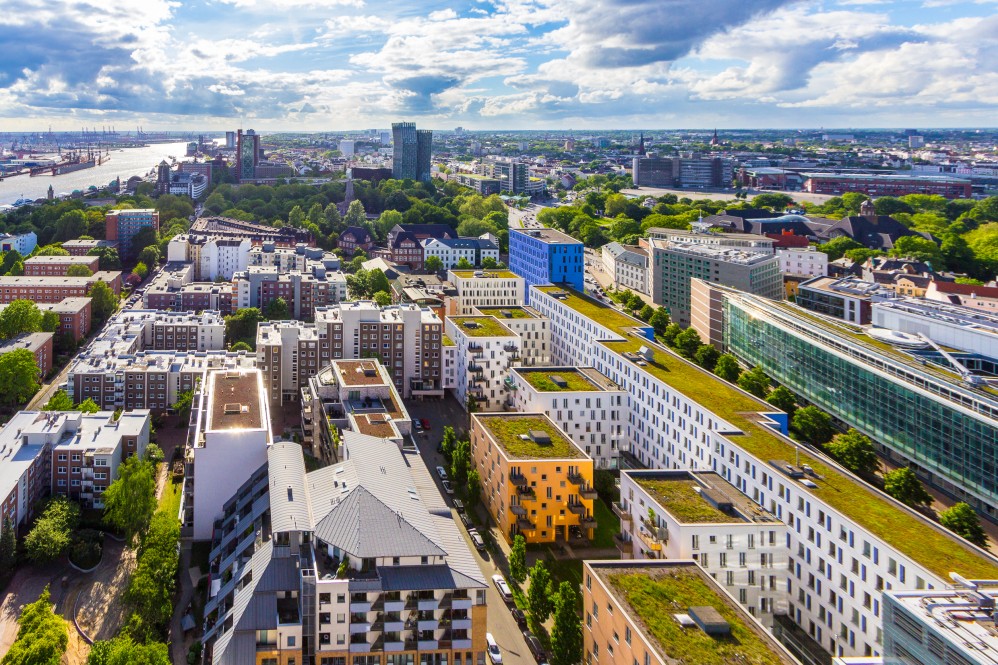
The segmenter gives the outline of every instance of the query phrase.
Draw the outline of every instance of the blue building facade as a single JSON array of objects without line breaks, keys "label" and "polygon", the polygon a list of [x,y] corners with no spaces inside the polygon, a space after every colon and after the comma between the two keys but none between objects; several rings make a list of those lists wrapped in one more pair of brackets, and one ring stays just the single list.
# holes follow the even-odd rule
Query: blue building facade
[{"label": "blue building facade", "polygon": [[565,284],[579,291],[584,291],[584,281],[585,265],[583,243],[561,232],[551,229],[509,229],[509,266],[511,271],[524,278],[526,282],[528,302],[531,285]]}]

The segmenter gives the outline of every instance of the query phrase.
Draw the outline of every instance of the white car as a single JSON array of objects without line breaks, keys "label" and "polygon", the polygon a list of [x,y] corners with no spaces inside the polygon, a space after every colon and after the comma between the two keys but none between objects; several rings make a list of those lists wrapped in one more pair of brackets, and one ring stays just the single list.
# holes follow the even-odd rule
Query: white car
[{"label": "white car", "polygon": [[446,471],[443,466],[436,466],[436,472],[441,480],[448,480],[448,475]]},{"label": "white car", "polygon": [[492,577],[492,580],[494,584],[504,601],[508,602],[512,600],[512,595],[509,587],[506,581],[502,576],[497,574]]},{"label": "white car", "polygon": [[486,634],[487,649],[490,660],[494,665],[502,665],[502,655],[498,645],[491,633]]},{"label": "white car", "polygon": [[468,535],[476,549],[480,552],[486,550],[484,541],[481,536],[475,528],[469,528],[468,531]]},{"label": "white car", "polygon": [[445,491],[448,495],[452,495],[454,494],[454,490],[449,481],[445,480],[443,482],[442,480],[442,485]]}]

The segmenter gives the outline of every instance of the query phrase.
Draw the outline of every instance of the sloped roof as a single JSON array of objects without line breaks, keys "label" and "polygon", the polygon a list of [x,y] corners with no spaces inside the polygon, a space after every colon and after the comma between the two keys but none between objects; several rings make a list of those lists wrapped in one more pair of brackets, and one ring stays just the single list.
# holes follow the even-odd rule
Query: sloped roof
[{"label": "sloped roof", "polygon": [[311,530],[312,522],[309,497],[305,480],[305,467],[301,447],[296,443],[281,442],[271,445],[268,450],[269,490],[272,532],[305,531]]}]

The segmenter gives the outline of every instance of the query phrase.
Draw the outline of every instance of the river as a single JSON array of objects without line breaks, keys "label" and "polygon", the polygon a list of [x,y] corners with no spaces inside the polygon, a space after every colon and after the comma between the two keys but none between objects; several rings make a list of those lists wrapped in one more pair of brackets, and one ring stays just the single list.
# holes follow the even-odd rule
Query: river
[{"label": "river", "polygon": [[182,159],[186,153],[187,141],[155,144],[140,148],[112,149],[109,155],[110,159],[98,166],[57,176],[43,175],[32,177],[26,174],[5,178],[0,184],[0,204],[11,204],[19,198],[37,199],[46,197],[50,184],[56,195],[71,193],[75,190],[85,191],[92,185],[99,187],[106,186],[119,176],[123,185],[132,176],[144,176],[164,159],[168,161],[170,156]]}]

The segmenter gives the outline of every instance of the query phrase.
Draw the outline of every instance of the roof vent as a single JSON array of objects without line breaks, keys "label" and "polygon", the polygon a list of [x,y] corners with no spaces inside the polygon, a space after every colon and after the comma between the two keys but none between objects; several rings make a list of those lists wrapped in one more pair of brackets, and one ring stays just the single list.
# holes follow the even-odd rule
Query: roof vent
[{"label": "roof vent", "polygon": [[551,444],[551,439],[548,433],[542,430],[529,430],[529,438],[536,443],[541,444]]},{"label": "roof vent", "polygon": [[232,415],[244,413],[248,413],[248,406],[244,405],[240,403],[224,403],[224,415]]},{"label": "roof vent", "polygon": [[559,388],[564,389],[568,387],[567,381],[560,375],[549,375],[549,379]]},{"label": "roof vent", "polygon": [[689,617],[708,635],[720,636],[729,635],[731,630],[730,625],[716,609],[710,606],[698,606],[689,608],[688,613]]}]

